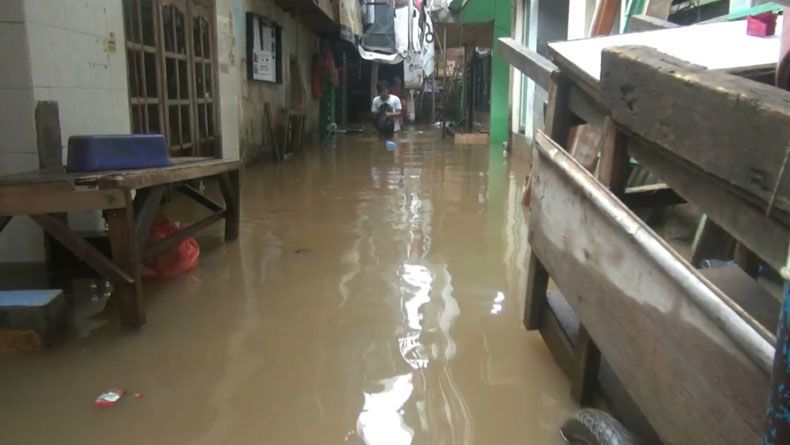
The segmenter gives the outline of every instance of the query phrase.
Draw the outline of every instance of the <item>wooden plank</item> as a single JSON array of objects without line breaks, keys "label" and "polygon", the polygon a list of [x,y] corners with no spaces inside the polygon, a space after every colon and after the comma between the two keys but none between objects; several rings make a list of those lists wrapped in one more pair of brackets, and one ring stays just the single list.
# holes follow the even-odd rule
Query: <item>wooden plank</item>
[{"label": "wooden plank", "polygon": [[512,66],[531,79],[544,90],[548,90],[550,81],[559,74],[559,70],[556,65],[548,59],[511,38],[499,38],[500,55]]},{"label": "wooden plank", "polygon": [[160,185],[169,184],[218,175],[230,171],[237,170],[241,167],[239,161],[215,159],[178,163],[168,167],[126,171],[104,174],[95,181],[100,188],[115,188],[138,189]]},{"label": "wooden plank", "polygon": [[65,224],[53,216],[44,214],[30,215],[30,218],[55,239],[71,251],[76,256],[101,275],[116,284],[127,284],[132,282],[133,278],[121,268],[116,265],[90,244],[75,233]]},{"label": "wooden plank", "polygon": [[0,214],[5,216],[29,214],[40,214],[90,210],[119,208],[124,205],[123,194],[120,190],[106,190],[44,191],[47,189],[39,189],[33,192],[23,192],[16,194],[0,194]]},{"label": "wooden plank", "polygon": [[535,194],[530,225],[532,247],[622,383],[666,443],[721,444],[756,443],[761,436],[773,347],[723,301],[728,298],[713,287],[669,248],[666,244],[566,153],[539,132],[536,138],[537,148]]},{"label": "wooden plank", "polygon": [[122,208],[105,211],[105,219],[108,225],[112,253],[114,262],[132,278],[133,282],[125,284],[119,284],[115,286],[114,294],[119,303],[119,311],[121,326],[126,329],[138,329],[146,324],[145,304],[140,276],[140,257],[136,234],[134,210],[130,192],[127,191],[125,197],[126,205]]},{"label": "wooden plank", "polygon": [[643,14],[630,16],[628,24],[628,32],[638,32],[651,31],[663,29],[676,28],[678,25],[663,19]]},{"label": "wooden plank", "polygon": [[[720,72],[707,72],[702,68],[644,47],[620,47],[604,51],[602,88],[605,103],[618,123],[693,164],[754,196],[764,211],[776,192],[773,204],[785,212],[790,211],[790,179],[782,177],[790,138],[790,92]],[[707,119],[714,112],[716,120]]]},{"label": "wooden plank", "polygon": [[785,265],[787,257],[787,246],[790,241],[787,226],[774,219],[767,216],[764,211],[745,200],[725,183],[682,160],[664,151],[636,135],[629,137],[629,150],[633,157],[689,202],[693,203],[710,218],[738,240],[742,242],[775,269],[779,270]]},{"label": "wooden plank", "polygon": [[186,238],[193,236],[198,232],[222,219],[226,217],[226,211],[224,210],[206,217],[199,221],[187,227],[183,228],[171,236],[162,239],[146,247],[142,254],[142,259],[145,260],[152,258],[165,251],[175,246]]}]

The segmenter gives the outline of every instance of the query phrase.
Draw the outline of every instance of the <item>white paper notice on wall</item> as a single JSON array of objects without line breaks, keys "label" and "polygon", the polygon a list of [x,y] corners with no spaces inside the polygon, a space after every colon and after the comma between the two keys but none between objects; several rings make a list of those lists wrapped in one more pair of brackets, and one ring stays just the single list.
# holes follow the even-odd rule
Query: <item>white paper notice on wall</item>
[{"label": "white paper notice on wall", "polygon": [[276,32],[275,28],[255,17],[252,21],[252,37],[253,41],[251,67],[251,73],[254,80],[273,82],[277,82],[276,73],[276,46],[275,42],[276,36]]}]

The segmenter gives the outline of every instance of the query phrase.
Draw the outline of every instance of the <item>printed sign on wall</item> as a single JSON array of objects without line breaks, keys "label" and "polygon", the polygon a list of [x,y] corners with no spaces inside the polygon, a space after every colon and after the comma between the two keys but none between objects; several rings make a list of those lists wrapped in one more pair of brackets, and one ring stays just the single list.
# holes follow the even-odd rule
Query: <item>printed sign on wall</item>
[{"label": "printed sign on wall", "polygon": [[254,13],[247,13],[248,57],[248,76],[250,80],[273,82],[280,82],[280,67],[280,29],[276,24]]}]

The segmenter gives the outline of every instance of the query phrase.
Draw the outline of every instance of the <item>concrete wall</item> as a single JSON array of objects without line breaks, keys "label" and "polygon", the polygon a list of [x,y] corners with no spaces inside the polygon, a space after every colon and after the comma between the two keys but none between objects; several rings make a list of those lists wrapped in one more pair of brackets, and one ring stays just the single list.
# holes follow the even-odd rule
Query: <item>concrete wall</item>
[{"label": "concrete wall", "polygon": [[[0,74],[0,166],[0,175],[35,169],[38,165],[34,113],[37,101],[57,101],[59,105],[62,140],[65,145],[72,134],[130,133],[130,126],[125,41],[121,0],[0,0],[0,56],[4,62]],[[228,159],[253,158],[270,142],[263,135],[263,102],[270,102],[273,112],[285,107],[290,76],[288,62],[292,53],[299,58],[306,93],[308,116],[306,134],[317,134],[318,108],[310,96],[309,77],[311,57],[317,50],[317,36],[275,7],[272,0],[217,0],[218,55],[219,61],[219,92],[223,156]],[[283,25],[284,79],[282,86],[246,81],[246,11],[256,11]],[[29,262],[42,261],[45,257],[42,232],[26,216],[13,219],[0,238],[0,261]],[[69,214],[70,225],[82,229],[99,229],[104,224],[96,212]]]},{"label": "concrete wall", "polygon": [[[305,132],[306,137],[317,134],[318,126],[318,102],[312,99],[310,91],[310,72],[312,56],[318,52],[318,39],[316,35],[290,15],[277,8],[272,0],[217,0],[219,44],[221,111],[223,142],[227,156],[235,155],[245,160],[253,159],[271,150],[271,142],[264,128],[263,104],[268,103],[277,123],[282,120],[277,111],[289,105],[289,83],[295,74],[289,72],[289,61],[291,56],[297,57],[301,70],[301,78],[305,91],[307,118]],[[279,84],[247,81],[246,38],[246,15],[248,11],[260,14],[274,21],[283,27],[283,82]],[[232,154],[233,147],[238,147]]]}]

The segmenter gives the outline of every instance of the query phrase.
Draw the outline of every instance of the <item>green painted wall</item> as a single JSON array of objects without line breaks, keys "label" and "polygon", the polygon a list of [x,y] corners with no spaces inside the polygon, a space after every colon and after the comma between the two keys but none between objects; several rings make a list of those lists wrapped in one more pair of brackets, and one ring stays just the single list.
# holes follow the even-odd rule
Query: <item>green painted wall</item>
[{"label": "green painted wall", "polygon": [[491,113],[490,132],[491,145],[498,147],[501,142],[508,140],[509,134],[509,126],[508,122],[509,114],[509,79],[510,69],[509,65],[500,55],[498,45],[499,37],[511,37],[511,13],[512,7],[511,0],[468,0],[465,6],[459,12],[459,18],[462,23],[476,23],[493,22],[494,30],[494,37],[492,57]]}]

